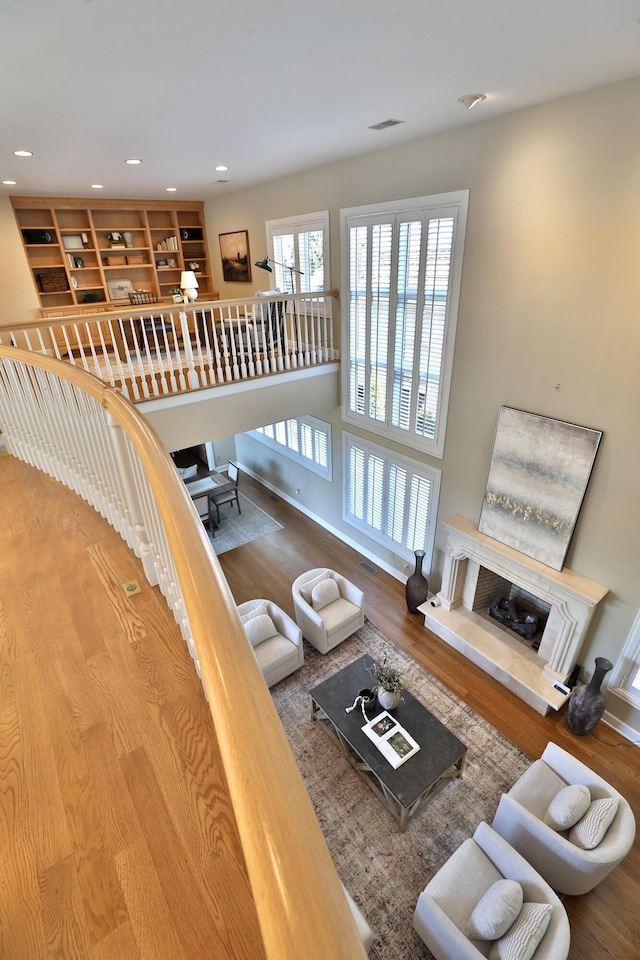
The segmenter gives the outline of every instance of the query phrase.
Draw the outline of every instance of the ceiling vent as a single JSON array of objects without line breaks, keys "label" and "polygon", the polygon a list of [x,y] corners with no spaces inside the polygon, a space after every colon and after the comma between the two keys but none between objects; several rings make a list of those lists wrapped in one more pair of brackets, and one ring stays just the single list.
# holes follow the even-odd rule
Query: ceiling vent
[{"label": "ceiling vent", "polygon": [[373,130],[380,131],[399,124],[403,123],[405,121],[394,119],[388,119],[386,120],[371,126],[368,128]]}]

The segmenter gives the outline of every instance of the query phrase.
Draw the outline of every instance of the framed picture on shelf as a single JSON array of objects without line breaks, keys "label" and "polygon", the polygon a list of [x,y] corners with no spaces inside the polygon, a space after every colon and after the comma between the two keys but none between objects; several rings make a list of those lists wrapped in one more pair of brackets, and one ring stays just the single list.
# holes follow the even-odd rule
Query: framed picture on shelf
[{"label": "framed picture on shelf", "polygon": [[219,234],[219,238],[224,281],[231,282],[251,282],[251,273],[248,236],[248,231],[244,230],[229,233]]},{"label": "framed picture on shelf", "polygon": [[128,299],[129,293],[133,293],[134,289],[132,279],[115,279],[107,280],[107,286],[109,297],[111,301],[124,299]]},{"label": "framed picture on shelf", "polygon": [[76,235],[71,234],[67,235],[63,235],[62,240],[64,249],[69,250],[84,249],[84,245],[83,238],[81,234]]}]

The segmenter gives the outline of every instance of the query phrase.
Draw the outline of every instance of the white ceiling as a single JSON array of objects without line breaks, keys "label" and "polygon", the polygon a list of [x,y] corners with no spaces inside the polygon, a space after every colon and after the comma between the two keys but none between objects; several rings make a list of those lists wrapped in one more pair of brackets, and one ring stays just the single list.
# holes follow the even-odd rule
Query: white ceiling
[{"label": "white ceiling", "polygon": [[[640,0],[383,0],[237,0],[233,2],[161,0],[0,0],[0,179],[17,179],[17,187],[0,186],[5,194],[206,200],[238,188],[337,159],[386,147],[640,74]],[[487,94],[487,101],[468,112],[457,99],[475,91]],[[379,133],[367,128],[391,117],[405,122]],[[14,149],[32,149],[33,158],[16,159]],[[144,160],[137,168],[123,164],[127,156]],[[229,173],[215,173],[215,164],[228,164]],[[90,190],[97,181],[105,190]]]}]

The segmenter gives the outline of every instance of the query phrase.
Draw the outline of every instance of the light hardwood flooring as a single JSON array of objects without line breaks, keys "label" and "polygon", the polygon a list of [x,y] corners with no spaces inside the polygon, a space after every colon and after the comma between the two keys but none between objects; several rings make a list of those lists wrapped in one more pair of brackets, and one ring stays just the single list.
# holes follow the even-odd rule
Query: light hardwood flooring
[{"label": "light hardwood flooring", "polygon": [[[105,521],[73,493],[6,454],[0,459],[0,959],[17,960],[95,958],[99,960],[198,960],[229,957],[261,959],[263,952],[239,843],[215,744],[214,730],[193,665],[159,591],[146,586],[139,563]],[[290,582],[308,567],[335,566],[365,590],[367,617],[532,758],[539,756],[550,738],[592,766],[626,795],[640,820],[640,751],[601,723],[588,737],[576,738],[566,728],[563,714],[544,718],[424,629],[421,618],[407,613],[403,585],[380,570],[373,575],[359,565],[365,559],[243,474],[241,489],[284,527],[219,558],[237,602],[267,596],[292,614]],[[571,960],[629,960],[640,956],[640,851],[637,844],[631,854],[597,889],[584,897],[565,899],[572,935]],[[138,578],[143,592],[126,598],[121,583]]]}]

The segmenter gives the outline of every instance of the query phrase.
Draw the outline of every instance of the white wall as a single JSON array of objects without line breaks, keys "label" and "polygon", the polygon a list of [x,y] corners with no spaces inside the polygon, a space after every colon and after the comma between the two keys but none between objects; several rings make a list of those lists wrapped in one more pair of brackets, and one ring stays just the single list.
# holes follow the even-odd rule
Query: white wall
[{"label": "white wall", "polygon": [[[604,436],[566,565],[611,589],[596,619],[582,660],[589,675],[596,655],[618,657],[640,604],[640,525],[635,505],[640,462],[638,415],[640,407],[640,269],[640,126],[634,122],[640,103],[640,78],[392,148],[335,163],[207,203],[206,214],[217,285],[223,298],[247,292],[222,281],[215,244],[218,232],[249,229],[252,262],[266,253],[264,220],[329,208],[331,220],[332,286],[339,284],[339,211],[342,207],[469,188],[470,202],[447,441],[442,462],[425,458],[443,471],[439,520],[457,512],[477,522],[480,513],[498,409],[501,404],[603,430]],[[334,484],[321,486],[313,482],[298,496],[303,505],[339,518],[341,490],[339,410],[324,417],[334,422]],[[254,442],[252,451],[243,443],[240,452],[251,456],[253,467],[282,472],[272,453],[262,455]],[[440,526],[431,582],[438,586],[445,538]],[[617,702],[609,706],[624,720],[633,721],[629,707]],[[254,290],[265,286],[254,268]]]},{"label": "white wall", "polygon": [[40,317],[39,300],[27,261],[11,203],[9,197],[0,197],[0,327],[28,321]]}]

